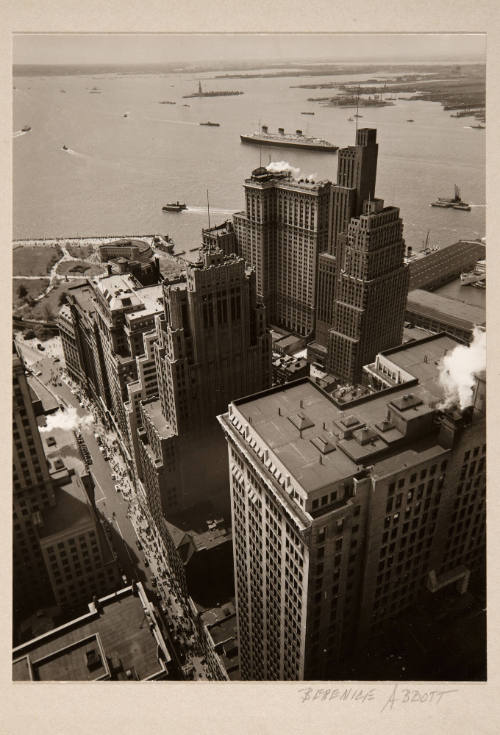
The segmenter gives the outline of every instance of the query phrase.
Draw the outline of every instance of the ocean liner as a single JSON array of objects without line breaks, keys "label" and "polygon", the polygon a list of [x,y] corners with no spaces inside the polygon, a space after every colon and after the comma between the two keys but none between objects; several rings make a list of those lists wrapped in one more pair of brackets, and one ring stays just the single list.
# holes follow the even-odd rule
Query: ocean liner
[{"label": "ocean liner", "polygon": [[277,133],[269,133],[267,126],[262,126],[260,132],[240,135],[241,142],[262,145],[269,145],[281,147],[291,147],[324,152],[337,152],[338,146],[320,138],[305,136],[301,130],[298,130],[294,133],[285,133],[284,128],[279,128]]}]

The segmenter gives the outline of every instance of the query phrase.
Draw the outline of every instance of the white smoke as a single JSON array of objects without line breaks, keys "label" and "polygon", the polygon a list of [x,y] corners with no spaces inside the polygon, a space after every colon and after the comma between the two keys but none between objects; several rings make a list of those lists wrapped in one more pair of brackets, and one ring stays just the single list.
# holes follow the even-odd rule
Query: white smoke
[{"label": "white smoke", "polygon": [[279,173],[289,171],[296,180],[300,174],[300,168],[293,167],[291,164],[286,161],[278,161],[276,162],[270,162],[265,168],[270,172],[274,173]]},{"label": "white smoke", "polygon": [[310,181],[315,181],[318,175],[317,173],[312,173],[305,177],[305,178]]},{"label": "white smoke", "polygon": [[439,379],[445,393],[444,401],[437,408],[444,409],[458,403],[462,410],[472,404],[475,379],[475,375],[486,369],[486,331],[476,326],[473,332],[473,341],[469,346],[457,345],[449,354],[444,356],[441,362]]},{"label": "white smoke", "polygon": [[93,422],[93,418],[89,415],[82,417],[78,416],[76,408],[70,407],[63,411],[60,409],[46,418],[46,425],[40,428],[40,432],[48,432],[57,429],[74,431],[82,427],[90,427]]}]

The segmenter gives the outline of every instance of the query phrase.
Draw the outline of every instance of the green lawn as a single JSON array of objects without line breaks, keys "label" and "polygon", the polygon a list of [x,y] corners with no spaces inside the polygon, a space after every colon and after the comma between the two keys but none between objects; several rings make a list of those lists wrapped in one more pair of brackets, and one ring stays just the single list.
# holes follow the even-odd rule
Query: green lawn
[{"label": "green lawn", "polygon": [[19,245],[13,250],[13,275],[18,276],[43,276],[49,273],[51,268],[62,256],[61,250],[58,245],[48,246]]}]

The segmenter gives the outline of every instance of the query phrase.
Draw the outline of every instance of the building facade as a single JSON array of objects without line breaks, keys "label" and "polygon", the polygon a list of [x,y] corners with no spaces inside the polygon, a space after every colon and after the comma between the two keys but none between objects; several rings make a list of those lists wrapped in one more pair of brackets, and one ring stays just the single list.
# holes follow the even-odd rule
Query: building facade
[{"label": "building facade", "polygon": [[376,141],[376,130],[365,128],[356,131],[356,143],[338,151],[337,182],[331,188],[331,232],[327,248],[319,255],[318,270],[316,342],[326,349],[328,342],[328,333],[333,323],[334,317],[333,312],[340,236],[347,231],[351,218],[359,216],[362,212],[363,201],[375,197],[375,190],[378,154],[378,145]]},{"label": "building facade", "polygon": [[261,167],[252,172],[251,177],[245,180],[245,211],[234,215],[233,220],[238,246],[238,252],[255,271],[257,295],[266,307],[268,324],[275,324],[303,337],[314,335],[316,321],[316,285],[318,258],[319,253],[327,249],[329,234],[330,191],[331,185],[328,181],[315,182],[304,180],[295,181],[289,173],[273,173]]},{"label": "building facade", "polygon": [[327,360],[327,370],[343,380],[353,384],[360,382],[363,366],[372,360],[378,352],[398,345],[402,342],[409,273],[404,261],[404,241],[402,235],[403,226],[397,207],[384,207],[384,200],[374,199],[364,201],[362,214],[357,218],[351,218],[347,233],[340,236],[337,252],[337,267],[332,329],[329,333]]},{"label": "building facade", "polygon": [[54,440],[44,434],[42,441],[31,399],[24,366],[18,354],[14,351],[13,378],[14,409],[13,414],[14,447],[13,460],[14,622],[45,605],[57,605],[62,611],[76,607],[90,595],[101,594],[117,588],[119,584],[119,570],[116,557],[102,529],[94,501],[93,483],[89,475],[78,476],[73,469],[68,469],[57,452],[51,452]]},{"label": "building facade", "polygon": [[[340,405],[307,379],[234,402],[220,419],[229,447],[238,628],[242,679],[253,680],[335,679],[339,664],[406,608],[451,584],[465,592],[470,576],[479,572],[483,563],[485,534],[485,451],[484,380],[478,378],[474,402],[468,409],[439,409],[444,394],[437,377],[438,369],[411,359],[412,343],[393,353],[393,368],[397,371],[397,355],[413,364],[409,378],[378,393]],[[435,356],[444,356],[450,337],[437,335],[423,348]]]},{"label": "building facade", "polygon": [[205,248],[201,252],[202,260],[188,267],[184,281],[164,285],[164,313],[156,316],[154,337],[151,342],[156,368],[158,394],[140,402],[138,461],[137,474],[143,486],[142,491],[157,518],[162,512],[166,517],[208,499],[222,513],[229,511],[229,497],[223,437],[218,430],[216,416],[233,396],[246,395],[271,384],[271,348],[264,307],[256,301],[254,273],[247,271],[242,257],[226,256],[218,249]]}]

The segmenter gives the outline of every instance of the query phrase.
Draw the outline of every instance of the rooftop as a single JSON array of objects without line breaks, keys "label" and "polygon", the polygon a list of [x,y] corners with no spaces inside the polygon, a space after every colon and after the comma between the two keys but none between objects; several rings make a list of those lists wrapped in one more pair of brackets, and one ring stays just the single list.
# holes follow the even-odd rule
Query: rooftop
[{"label": "rooftop", "polygon": [[445,319],[450,325],[460,328],[470,329],[475,325],[481,325],[485,323],[486,316],[483,308],[445,297],[438,294],[419,289],[415,289],[408,294],[407,307],[407,311],[411,311],[440,320]]},{"label": "rooftop", "polygon": [[[256,433],[262,441],[262,449],[269,448],[287,473],[309,494],[335,482],[349,478],[368,465],[376,467],[392,455],[399,457],[403,449],[401,442],[405,435],[385,421],[389,407],[405,420],[433,415],[433,405],[443,397],[437,379],[438,367],[432,361],[428,375],[424,375],[425,385],[418,385],[417,380],[366,396],[345,405],[336,403],[309,379],[303,379],[233,402],[227,421],[239,422],[240,416],[249,424],[250,434]],[[412,447],[414,457],[427,451],[436,439],[429,436],[426,440]],[[410,385],[412,393],[408,393]],[[411,402],[406,401],[411,396]]]},{"label": "rooftop", "polygon": [[149,419],[151,423],[162,438],[166,438],[175,435],[175,432],[167,420],[163,415],[160,399],[156,399],[148,402],[144,401],[142,404],[144,413]]},{"label": "rooftop", "polygon": [[163,312],[163,291],[161,285],[153,285],[135,290],[135,295],[139,301],[143,306],[140,311],[127,314],[126,318],[129,322],[137,319],[141,319],[147,316]]},{"label": "rooftop", "polygon": [[91,513],[86,492],[80,479],[76,474],[68,475],[69,481],[58,489],[56,497],[57,501],[55,506],[45,509],[42,514],[43,522],[38,531],[41,538],[48,537],[63,532],[77,532],[82,529],[95,526]]},{"label": "rooftop", "polygon": [[132,306],[136,308],[142,308],[142,303],[135,293],[136,288],[136,284],[133,278],[128,274],[121,274],[119,275],[112,275],[104,278],[96,279],[94,283],[96,290],[102,294],[110,310],[115,310],[128,309]]},{"label": "rooftop", "polygon": [[94,294],[92,289],[88,282],[80,285],[68,288],[67,296],[74,298],[81,310],[85,312],[91,312],[95,311]]},{"label": "rooftop", "polygon": [[14,649],[13,680],[56,681],[91,681],[99,679],[164,678],[165,666],[171,659],[151,606],[142,587],[139,582],[136,594],[130,586],[100,599],[97,611],[94,604],[89,605],[90,612]]}]

